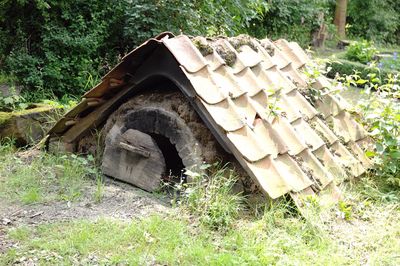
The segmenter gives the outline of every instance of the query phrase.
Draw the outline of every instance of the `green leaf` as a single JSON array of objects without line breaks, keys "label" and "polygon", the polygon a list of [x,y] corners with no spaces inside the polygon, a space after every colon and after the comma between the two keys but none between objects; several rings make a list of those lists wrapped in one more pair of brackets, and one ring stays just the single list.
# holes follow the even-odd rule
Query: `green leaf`
[{"label": "green leaf", "polygon": [[371,151],[367,151],[366,150],[365,155],[370,158],[375,156],[377,154],[375,152]]},{"label": "green leaf", "polygon": [[3,99],[3,102],[7,105],[13,104],[14,103],[14,99],[11,97],[7,97]]},{"label": "green leaf", "polygon": [[378,129],[380,128],[376,128],[371,132],[370,133],[371,136],[375,136],[381,133],[382,132]]},{"label": "green leaf", "polygon": [[362,85],[368,82],[368,80],[360,79],[356,81],[356,84],[361,85]]},{"label": "green leaf", "polygon": [[382,144],[380,143],[376,143],[376,148],[377,152],[382,153],[384,150],[384,148]]},{"label": "green leaf", "polygon": [[390,153],[390,157],[394,159],[400,159],[400,151],[395,151]]}]

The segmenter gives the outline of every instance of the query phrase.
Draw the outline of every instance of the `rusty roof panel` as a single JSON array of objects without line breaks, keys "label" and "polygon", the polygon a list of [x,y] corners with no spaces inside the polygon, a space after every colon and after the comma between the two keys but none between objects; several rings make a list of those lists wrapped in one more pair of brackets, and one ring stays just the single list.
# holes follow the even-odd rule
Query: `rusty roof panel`
[{"label": "rusty roof panel", "polygon": [[[280,40],[273,42],[267,39],[259,40],[245,36],[226,38],[189,37],[184,35],[174,36],[168,32],[146,42],[123,58],[122,62],[106,75],[100,84],[85,94],[86,98],[104,100],[103,97],[113,97],[129,84],[129,80],[142,72],[141,67],[147,58],[154,54],[163,57],[172,55],[186,80],[179,83],[192,85],[194,91],[189,96],[198,99],[204,113],[202,117],[218,127],[217,137],[227,143],[239,162],[247,169],[249,174],[271,198],[276,198],[289,192],[294,193],[322,189],[332,183],[333,178],[341,180],[348,176],[359,176],[372,164],[362,152],[371,144],[364,129],[346,112],[347,106],[343,99],[328,94],[316,103],[316,109],[300,92],[304,93],[310,84],[319,89],[323,89],[332,85],[323,75],[313,83],[302,72],[303,66],[311,60],[297,43]],[[65,122],[69,119],[79,119],[84,110],[89,110],[85,101],[61,119],[51,133],[61,133],[68,129]],[[164,47],[164,54],[156,53],[160,47]]]},{"label": "rusty roof panel", "polygon": [[224,100],[228,97],[228,93],[222,88],[217,84],[217,81],[212,73],[208,67],[205,67],[195,73],[186,72],[185,68],[181,68],[185,73],[187,77],[193,85],[196,92],[203,100],[209,104],[216,104]]},{"label": "rusty roof panel", "polygon": [[228,98],[216,104],[209,104],[203,101],[202,102],[205,107],[216,123],[220,126],[227,132],[235,131],[241,128],[245,125],[245,121],[241,119],[237,109],[234,105],[231,100]]},{"label": "rusty roof panel", "polygon": [[284,118],[276,118],[272,124],[272,126],[277,134],[278,134],[284,143],[287,148],[290,155],[296,155],[304,150],[308,148],[307,146],[301,137],[296,132],[292,125]]},{"label": "rusty roof panel", "polygon": [[375,145],[371,137],[369,136],[368,136],[364,138],[356,141],[356,143],[364,152],[369,150],[373,150],[375,146]]},{"label": "rusty roof panel", "polygon": [[296,86],[301,87],[307,87],[307,80],[304,74],[300,73],[298,70],[294,69],[292,65],[290,64],[284,68],[281,69],[281,70]]},{"label": "rusty roof panel", "polygon": [[243,65],[247,67],[252,67],[258,64],[262,61],[262,58],[259,57],[258,53],[254,50],[248,45],[244,45],[239,47],[238,59],[241,60]]},{"label": "rusty roof panel", "polygon": [[158,47],[161,42],[159,38],[162,38],[169,35],[167,34],[161,34],[155,38],[150,39],[132,51],[123,58],[121,62],[117,65],[102,78],[102,82],[89,91],[82,96],[88,98],[97,98],[101,97],[110,90],[109,83],[109,79],[112,78],[122,79],[125,75],[133,70],[140,65],[140,63],[154,51]]},{"label": "rusty roof panel", "polygon": [[[291,62],[287,55],[278,48],[275,44],[271,43],[272,46],[274,50],[272,58],[272,61],[281,69],[282,69],[290,65],[291,63]],[[265,39],[264,42],[266,41]]]},{"label": "rusty roof panel", "polygon": [[230,70],[230,69],[224,67],[220,67],[213,71],[214,74],[214,78],[219,87],[223,88],[223,91],[228,92],[228,93],[232,98],[236,98],[246,93],[246,90],[243,90],[244,86],[241,86],[241,80],[236,77]]},{"label": "rusty roof panel", "polygon": [[329,128],[322,120],[317,117],[314,117],[311,121],[311,125],[315,131],[324,141],[327,145],[331,145],[337,141],[338,141],[338,138]]},{"label": "rusty roof panel", "polygon": [[265,142],[264,144],[269,152],[273,158],[277,158],[278,154],[282,154],[287,153],[288,149],[287,148],[284,141],[280,138],[278,134],[273,128],[271,124],[267,122],[260,119],[258,120],[260,121],[256,121],[253,130],[257,137],[257,138],[261,139]]},{"label": "rusty roof panel", "polygon": [[315,82],[312,83],[312,86],[316,89],[320,89],[320,90],[322,89],[329,88],[327,89],[331,88],[331,83],[329,81],[326,77],[321,76],[316,78]]},{"label": "rusty roof panel", "polygon": [[[270,52],[267,51],[262,44],[258,41],[254,41],[253,43],[257,50],[257,53],[260,58],[262,61],[263,66],[267,69],[277,66],[276,62],[275,64],[270,54],[271,52],[272,54],[272,50],[270,50]],[[271,49],[273,49],[272,47],[271,45]]]},{"label": "rusty roof panel", "polygon": [[253,123],[257,113],[256,108],[253,103],[253,99],[249,98],[248,94],[245,94],[237,98],[233,99],[232,100],[232,101],[236,108],[242,120],[246,121],[246,125],[247,123],[250,127]]},{"label": "rusty roof panel", "polygon": [[270,149],[266,142],[260,141],[261,139],[257,137],[253,130],[246,126],[245,126],[240,129],[232,132],[227,132],[227,136],[232,143],[236,146],[239,151],[247,161],[251,162],[255,162],[260,160],[271,154],[274,150]]},{"label": "rusty roof panel", "polygon": [[257,78],[251,70],[250,68],[246,67],[241,71],[236,73],[235,75],[237,78],[242,88],[246,90],[250,97],[260,92],[261,90],[266,89],[265,84],[262,84]]},{"label": "rusty roof panel", "polygon": [[301,66],[297,67],[299,68],[305,64],[309,63],[310,61],[310,59],[306,53],[300,46],[298,43],[294,42],[289,42],[289,45],[293,53],[298,59],[299,62],[301,62]]},{"label": "rusty roof panel", "polygon": [[279,108],[278,111],[279,112],[288,119],[289,122],[292,122],[302,117],[301,113],[299,112],[298,108],[290,103],[288,97],[284,94],[280,94],[278,95],[271,95],[269,98],[269,102],[272,106],[272,108]]},{"label": "rusty roof panel", "polygon": [[365,154],[365,153],[360,146],[356,143],[352,141],[348,142],[350,143],[347,143],[349,149],[352,153],[355,158],[356,158],[362,163],[363,167],[368,168],[372,167],[372,163]]},{"label": "rusty roof panel", "polygon": [[297,69],[303,66],[308,62],[307,57],[303,55],[305,54],[299,52],[298,48],[294,44],[290,45],[286,40],[282,39],[279,40],[275,42],[275,43],[278,48],[288,57],[289,61],[291,61],[294,67]]},{"label": "rusty roof panel", "polygon": [[274,161],[276,163],[278,171],[283,179],[287,186],[291,188],[291,191],[297,192],[302,190],[312,185],[313,183],[309,178],[302,170],[298,164],[288,154],[279,155]]},{"label": "rusty roof panel", "polygon": [[284,92],[288,92],[293,90],[297,87],[275,66],[267,69],[261,64],[260,64],[252,68],[254,74],[259,81],[263,84],[269,95],[273,94],[278,91],[282,90]]},{"label": "rusty roof panel", "polygon": [[218,54],[214,49],[212,53],[205,56],[205,61],[206,59],[207,63],[210,67],[210,69],[214,71],[215,70],[226,64],[225,62]]}]

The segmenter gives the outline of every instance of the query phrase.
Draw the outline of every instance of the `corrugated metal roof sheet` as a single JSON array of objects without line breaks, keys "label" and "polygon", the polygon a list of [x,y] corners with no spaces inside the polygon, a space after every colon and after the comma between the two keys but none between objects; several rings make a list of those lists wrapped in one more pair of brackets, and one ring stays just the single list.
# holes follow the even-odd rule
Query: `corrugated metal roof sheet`
[{"label": "corrugated metal roof sheet", "polygon": [[[310,191],[310,186],[315,190],[322,190],[335,179],[341,180],[347,177],[360,176],[370,164],[363,152],[364,145],[367,141],[367,134],[361,125],[356,122],[346,110],[347,102],[336,95],[325,95],[312,104],[300,92],[307,91],[308,80],[301,70],[310,59],[298,44],[281,40],[272,43],[269,39],[259,40],[245,36],[233,38],[208,38],[198,37],[192,38],[182,35],[163,34],[148,41],[126,56],[118,66],[105,76],[100,84],[84,95],[86,101],[120,91],[124,84],[122,80],[127,68],[132,69],[140,68],[141,61],[155,49],[157,45],[165,45],[175,58],[184,74],[190,82],[209,116],[224,132],[222,137],[237,149],[236,157],[264,191],[273,199],[290,192]],[[79,105],[51,130],[52,134],[65,132],[65,121],[83,111],[86,107]],[[323,75],[312,85],[319,89],[330,86],[330,82]]]}]

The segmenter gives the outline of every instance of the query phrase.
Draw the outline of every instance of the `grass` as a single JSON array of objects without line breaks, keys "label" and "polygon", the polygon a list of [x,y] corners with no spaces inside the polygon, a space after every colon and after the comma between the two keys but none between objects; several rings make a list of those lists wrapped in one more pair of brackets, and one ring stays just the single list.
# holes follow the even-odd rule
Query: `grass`
[{"label": "grass", "polygon": [[75,264],[88,265],[92,264],[109,265],[264,265],[352,265],[357,264],[380,265],[398,265],[400,261],[400,229],[399,222],[400,214],[398,202],[373,202],[369,205],[365,203],[364,197],[357,192],[359,187],[348,195],[347,201],[358,206],[353,209],[351,222],[341,219],[339,215],[324,223],[315,223],[318,219],[312,222],[293,214],[284,202],[267,206],[261,216],[248,219],[239,218],[235,222],[234,226],[223,232],[214,230],[193,221],[191,217],[183,214],[180,209],[176,209],[176,214],[167,216],[155,215],[141,220],[121,221],[108,218],[101,218],[95,221],[79,220],[34,226],[22,226],[8,231],[8,237],[19,245],[0,256],[0,264],[11,264],[23,260],[28,261],[37,261],[41,265],[71,265]]},{"label": "grass", "polygon": [[194,228],[183,218],[153,216],[145,219],[133,221],[129,223],[106,219],[101,219],[97,221],[78,221],[31,227],[23,227],[11,230],[9,236],[20,243],[21,247],[9,250],[0,260],[3,264],[14,263],[21,257],[30,258],[37,258],[42,265],[67,264],[73,264],[78,261],[85,264],[94,256],[99,264],[107,264],[146,265],[144,264],[181,265],[246,265],[289,264],[293,265],[304,263],[336,264],[346,262],[347,258],[339,256],[332,259],[330,255],[336,251],[336,247],[328,245],[329,241],[309,230],[305,222],[298,219],[271,218],[267,217],[251,223],[243,221],[235,228],[222,235],[204,227]]},{"label": "grass", "polygon": [[96,173],[96,171],[87,159],[73,155],[54,155],[42,152],[28,151],[21,153],[15,153],[10,145],[4,144],[0,146],[0,198],[6,199],[19,202],[26,204],[59,200],[71,201],[79,199],[85,186],[88,181],[87,177]]},{"label": "grass", "polygon": [[[321,206],[317,198],[310,200],[309,207],[313,215],[305,219],[296,212],[290,203],[284,200],[269,203],[259,208],[251,209],[246,206],[247,198],[240,194],[232,194],[230,190],[236,177],[232,171],[225,167],[218,167],[212,170],[213,175],[197,175],[193,185],[188,185],[181,193],[177,207],[169,214],[155,214],[143,219],[119,220],[105,216],[90,220],[81,219],[31,225],[21,225],[4,229],[7,241],[16,244],[0,255],[0,265],[23,264],[56,265],[234,265],[352,265],[357,264],[380,265],[400,265],[400,192],[392,190],[379,180],[368,176],[355,183],[346,183],[342,188],[345,196],[339,204],[327,207]],[[0,197],[17,201],[23,204],[47,202],[53,200],[79,200],[88,175],[97,176],[95,197],[101,197],[101,181],[90,159],[84,159],[75,155],[53,155],[42,153],[30,156],[20,152],[16,153],[11,144],[0,145]]]}]

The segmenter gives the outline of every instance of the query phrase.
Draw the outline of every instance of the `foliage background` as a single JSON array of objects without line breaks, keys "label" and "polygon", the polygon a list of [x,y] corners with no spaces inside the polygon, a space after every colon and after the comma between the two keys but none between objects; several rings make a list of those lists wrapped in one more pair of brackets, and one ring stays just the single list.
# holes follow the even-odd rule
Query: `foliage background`
[{"label": "foliage background", "polygon": [[378,42],[384,42],[394,44],[400,44],[400,5],[398,0],[350,0],[348,6],[348,17],[347,22],[349,25],[348,32],[350,36],[372,40]]},{"label": "foliage background", "polygon": [[[52,96],[79,95],[97,82],[100,76],[106,73],[125,53],[141,43],[163,31],[170,31],[176,34],[205,35],[209,36],[222,35],[230,36],[245,33],[261,38],[267,36],[273,39],[282,38],[297,41],[305,48],[311,44],[312,36],[322,23],[327,24],[329,32],[335,32],[332,23],[335,4],[335,0],[198,0],[189,1],[169,0],[123,0],[119,1],[105,0],[68,1],[48,0],[0,0],[0,71],[8,75],[15,76],[24,89],[26,100],[33,100]],[[380,42],[400,43],[400,9],[395,0],[350,0],[348,20],[350,24],[349,33],[355,37],[362,37]]]}]

